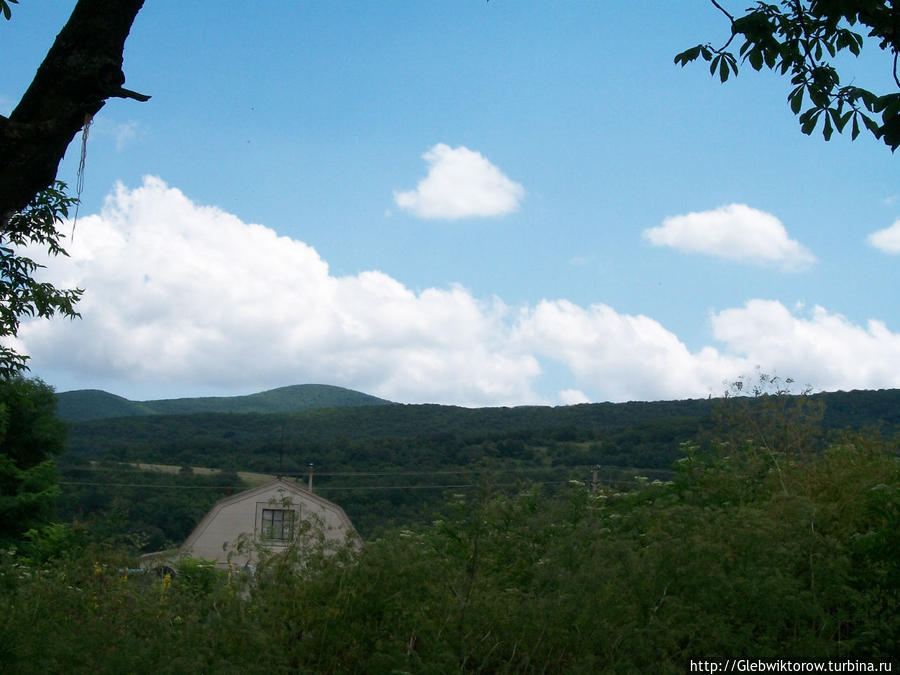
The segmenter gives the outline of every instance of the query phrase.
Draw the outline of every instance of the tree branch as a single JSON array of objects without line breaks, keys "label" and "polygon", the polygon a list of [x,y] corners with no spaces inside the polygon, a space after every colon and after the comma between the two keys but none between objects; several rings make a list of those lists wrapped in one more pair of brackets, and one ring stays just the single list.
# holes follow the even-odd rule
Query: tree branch
[{"label": "tree branch", "polygon": [[[733,28],[736,19],[727,11],[715,0],[710,0],[713,5],[728,18]],[[714,51],[719,54],[722,54],[729,46],[734,39],[736,33],[732,32],[726,43]]]},{"label": "tree branch", "polygon": [[900,87],[900,76],[898,76],[898,56],[900,56],[900,51],[895,50],[893,60],[893,77],[899,89]]},{"label": "tree branch", "polygon": [[711,0],[711,3],[729,19],[732,24],[733,24],[735,20],[733,15],[732,15],[727,11],[715,0]]},{"label": "tree branch", "polygon": [[138,93],[120,86],[117,91],[111,96],[122,98],[134,99],[140,102],[145,102],[150,100],[151,96]]},{"label": "tree branch", "polygon": [[145,0],[78,0],[70,18],[59,34],[18,105],[0,125],[0,228],[4,227],[13,213],[25,207],[38,192],[50,186],[55,179],[59,164],[70,142],[83,126],[86,115],[94,116],[110,97],[118,97],[146,101],[149,97],[123,88],[125,79],[122,69],[124,44],[134,20]]}]

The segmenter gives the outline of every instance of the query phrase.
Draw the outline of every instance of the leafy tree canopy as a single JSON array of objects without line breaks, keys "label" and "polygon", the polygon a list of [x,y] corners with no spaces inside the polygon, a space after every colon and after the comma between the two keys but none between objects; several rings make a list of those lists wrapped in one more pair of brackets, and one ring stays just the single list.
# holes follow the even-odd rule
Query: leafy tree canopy
[{"label": "leafy tree canopy", "polygon": [[0,380],[0,539],[15,539],[34,526],[45,523],[53,514],[55,500],[59,493],[56,471],[53,459],[65,449],[65,426],[55,416],[55,400],[53,389],[38,379],[27,379],[17,376]]},{"label": "leafy tree canopy", "polygon": [[[39,282],[33,274],[43,266],[21,253],[22,249],[28,247],[44,248],[50,255],[68,255],[60,244],[65,235],[56,228],[69,213],[69,209],[77,200],[64,194],[65,184],[57,182],[55,186],[41,191],[24,210],[13,214],[7,225],[0,230],[0,339],[17,336],[22,316],[49,318],[57,314],[71,318],[80,316],[74,308],[82,293],[81,289],[61,290],[46,282]],[[10,378],[25,368],[27,357],[0,343],[0,377]]]},{"label": "leafy tree canopy", "polygon": [[[731,25],[731,35],[720,48],[707,42],[688,49],[675,56],[675,62],[683,66],[699,58],[709,63],[710,72],[724,82],[732,75],[738,75],[738,58],[758,71],[764,67],[790,77],[793,86],[787,98],[792,112],[798,115],[802,133],[810,135],[820,122],[824,140],[829,140],[836,129],[840,134],[850,125],[851,138],[856,140],[863,127],[895,151],[900,144],[900,90],[879,94],[852,84],[843,83],[834,63],[840,52],[848,52],[858,57],[868,37],[892,57],[892,76],[899,90],[898,59],[900,55],[900,7],[892,0],[783,0],[778,5],[759,1],[742,16],[735,16],[715,0],[711,3],[727,17]],[[741,42],[737,56],[730,48],[736,38]]]}]

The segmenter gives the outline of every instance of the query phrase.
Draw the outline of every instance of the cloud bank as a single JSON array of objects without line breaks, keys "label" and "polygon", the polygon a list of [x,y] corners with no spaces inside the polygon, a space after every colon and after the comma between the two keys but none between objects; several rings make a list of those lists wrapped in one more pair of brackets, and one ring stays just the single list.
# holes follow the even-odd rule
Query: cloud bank
[{"label": "cloud bank", "polygon": [[217,208],[197,205],[158,178],[149,177],[134,191],[118,184],[99,214],[80,218],[69,258],[50,262],[53,283],[87,288],[80,306],[82,321],[30,321],[20,332],[21,343],[33,357],[32,369],[65,369],[89,377],[117,378],[126,382],[199,383],[222,389],[306,382],[336,383],[398,400],[431,400],[479,405],[498,402],[520,403],[537,399],[530,382],[540,369],[534,356],[511,347],[503,320],[507,310],[499,300],[480,301],[460,287],[413,292],[377,270],[337,278],[313,248],[256,224],[247,224]]},{"label": "cloud bank", "polygon": [[882,321],[869,320],[864,327],[855,324],[840,314],[832,313],[817,305],[807,316],[798,316],[776,301],[755,299],[746,302],[744,307],[724,310],[712,316],[713,335],[735,352],[751,355],[753,361],[764,366],[774,363],[780,373],[823,390],[897,387],[900,381],[895,371],[900,364],[900,334],[891,332]]},{"label": "cloud bank", "polygon": [[757,264],[774,264],[788,270],[804,269],[815,262],[815,257],[798,242],[789,237],[783,225],[775,216],[742,204],[731,204],[707,211],[695,212],[666,218],[660,226],[643,231],[643,237],[656,246],[666,246],[690,253],[699,253],[726,259]]},{"label": "cloud bank", "polygon": [[422,155],[429,167],[428,175],[419,182],[415,190],[393,192],[393,198],[398,207],[418,217],[428,219],[452,219],[501,216],[517,210],[525,193],[521,185],[512,181],[482,155],[463,146],[452,148],[440,142]]},{"label": "cloud bank", "polygon": [[[217,208],[198,205],[158,178],[148,177],[136,190],[117,185],[100,213],[80,218],[70,258],[50,261],[47,280],[63,286],[87,288],[80,309],[83,320],[27,321],[22,327],[18,345],[32,356],[32,370],[54,383],[48,373],[61,373],[87,387],[98,381],[121,383],[120,395],[143,383],[170,388],[171,395],[191,395],[199,389],[233,393],[306,382],[337,384],[401,402],[436,402],[475,406],[703,397],[724,391],[724,383],[759,366],[822,389],[900,387],[900,335],[874,319],[863,327],[821,307],[790,310],[776,300],[755,300],[710,314],[709,324],[715,343],[692,352],[676,335],[649,316],[624,314],[602,303],[583,307],[559,298],[513,309],[498,299],[480,299],[461,286],[415,292],[379,270],[335,277],[314,248],[257,224],[248,224]],[[549,389],[544,380],[549,363],[564,376]]]}]

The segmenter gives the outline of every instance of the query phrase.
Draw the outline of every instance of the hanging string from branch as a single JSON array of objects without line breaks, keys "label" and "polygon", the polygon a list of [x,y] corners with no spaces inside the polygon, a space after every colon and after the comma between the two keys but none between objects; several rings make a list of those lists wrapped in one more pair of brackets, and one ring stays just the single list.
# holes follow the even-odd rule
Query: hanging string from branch
[{"label": "hanging string from branch", "polygon": [[82,129],[81,150],[77,172],[76,185],[76,195],[75,212],[72,225],[71,239],[74,243],[75,227],[77,223],[82,192],[83,192],[87,145],[90,129],[93,119],[93,114],[86,113],[84,119],[84,124]]}]

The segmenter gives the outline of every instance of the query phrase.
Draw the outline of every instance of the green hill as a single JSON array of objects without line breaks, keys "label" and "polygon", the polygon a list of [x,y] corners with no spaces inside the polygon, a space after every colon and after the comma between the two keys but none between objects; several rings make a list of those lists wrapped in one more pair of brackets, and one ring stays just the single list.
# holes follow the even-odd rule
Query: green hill
[{"label": "green hill", "polygon": [[296,412],[321,408],[385,405],[392,402],[363,393],[331,385],[305,384],[284,387],[244,396],[183,398],[145,401],[133,401],[99,390],[78,390],[57,394],[58,414],[64,420],[81,421],[154,415],[186,415],[202,413],[216,413],[235,414],[260,413],[264,414]]},{"label": "green hill", "polygon": [[[557,407],[467,408],[438,405],[370,405],[381,400],[354,392],[308,385],[230,399],[196,399],[135,403],[112,397],[110,409],[123,410],[126,403],[136,406],[130,416],[77,418],[69,411],[68,457],[200,466],[271,473],[303,473],[309,461],[329,472],[437,469],[512,461],[515,466],[548,467],[607,465],[668,469],[680,453],[680,442],[703,439],[716,425],[717,400],[698,400],[587,404]],[[812,402],[822,401],[825,410],[819,434],[848,429],[876,428],[891,438],[900,430],[900,390],[822,393],[811,397]],[[297,394],[311,391],[323,395],[311,399]]]},{"label": "green hill", "polygon": [[152,410],[143,403],[134,401],[100,390],[89,389],[57,393],[57,415],[63,419],[73,421],[136,416],[153,414]]}]

